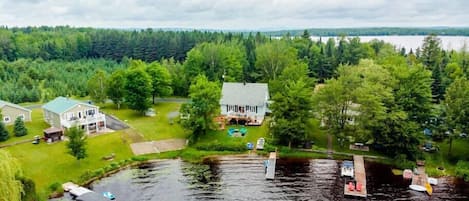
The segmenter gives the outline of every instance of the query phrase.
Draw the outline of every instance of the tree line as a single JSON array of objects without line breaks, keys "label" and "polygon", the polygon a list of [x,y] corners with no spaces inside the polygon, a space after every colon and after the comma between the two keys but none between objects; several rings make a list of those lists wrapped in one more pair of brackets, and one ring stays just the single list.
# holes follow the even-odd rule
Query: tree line
[{"label": "tree line", "polygon": [[[446,36],[469,36],[469,28],[459,27],[447,27],[435,28],[431,27],[425,28],[420,28],[388,27],[371,27],[369,28],[325,28],[307,29],[312,35],[317,36],[339,36],[343,35],[352,36],[372,36],[395,35],[430,35],[432,34]],[[266,35],[277,36],[283,36],[287,34],[294,36],[301,36],[304,30],[282,30],[278,31],[273,31],[265,32]]]}]

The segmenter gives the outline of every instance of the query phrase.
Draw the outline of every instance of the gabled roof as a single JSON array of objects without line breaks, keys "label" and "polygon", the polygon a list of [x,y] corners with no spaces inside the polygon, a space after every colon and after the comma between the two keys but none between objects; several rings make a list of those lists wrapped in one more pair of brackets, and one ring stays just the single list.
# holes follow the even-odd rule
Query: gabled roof
[{"label": "gabled roof", "polygon": [[0,109],[7,105],[11,107],[18,108],[18,109],[25,110],[31,112],[31,110],[20,106],[15,104],[11,103],[1,100],[0,101]]},{"label": "gabled roof", "polygon": [[222,89],[222,94],[220,102],[221,105],[245,105],[260,106],[265,105],[266,97],[269,99],[268,85],[265,83],[236,83],[224,82]]},{"label": "gabled roof", "polygon": [[63,97],[58,97],[53,100],[49,102],[43,106],[43,109],[59,114],[63,113],[77,105],[80,104],[92,107],[97,107],[83,102],[78,101]]}]

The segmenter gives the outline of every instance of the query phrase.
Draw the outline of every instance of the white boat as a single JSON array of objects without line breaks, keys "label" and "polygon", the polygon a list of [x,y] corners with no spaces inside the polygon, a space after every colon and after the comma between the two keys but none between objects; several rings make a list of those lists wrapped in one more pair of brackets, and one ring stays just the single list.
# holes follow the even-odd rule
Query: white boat
[{"label": "white boat", "polygon": [[257,140],[256,149],[259,150],[263,150],[264,148],[265,140],[264,138],[260,138]]},{"label": "white boat", "polygon": [[430,183],[432,185],[438,185],[438,180],[439,179],[435,178],[428,177],[428,183]]},{"label": "white boat", "polygon": [[354,177],[354,169],[353,162],[351,161],[343,161],[341,169],[341,176],[343,176]]},{"label": "white boat", "polygon": [[409,185],[409,188],[416,191],[423,192],[427,191],[427,190],[424,186],[418,185]]}]

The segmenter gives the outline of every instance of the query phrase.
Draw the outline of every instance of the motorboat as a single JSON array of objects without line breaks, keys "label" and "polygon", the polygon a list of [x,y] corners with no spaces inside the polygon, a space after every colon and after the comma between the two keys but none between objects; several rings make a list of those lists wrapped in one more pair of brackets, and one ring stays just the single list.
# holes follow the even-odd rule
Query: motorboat
[{"label": "motorboat", "polygon": [[352,161],[343,161],[341,169],[341,176],[354,177],[354,166]]}]

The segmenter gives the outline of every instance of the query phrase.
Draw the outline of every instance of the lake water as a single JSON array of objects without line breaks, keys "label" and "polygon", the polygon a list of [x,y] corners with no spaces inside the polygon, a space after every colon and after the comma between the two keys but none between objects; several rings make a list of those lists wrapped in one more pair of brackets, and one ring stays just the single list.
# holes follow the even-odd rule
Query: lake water
[{"label": "lake water", "polygon": [[[118,201],[171,201],[200,200],[237,200],[241,201],[250,200],[331,200],[335,201],[344,200],[356,200],[352,198],[344,198],[343,191],[344,179],[339,176],[340,172],[339,161],[324,159],[279,159],[277,163],[276,176],[274,180],[266,180],[264,176],[263,157],[255,155],[247,156],[226,156],[208,161],[201,165],[184,162],[180,160],[170,160],[146,164],[141,166],[127,169],[91,184],[90,188],[99,193],[109,191],[115,194]],[[389,166],[366,161],[365,166],[367,174],[367,180],[368,200],[469,200],[469,184],[462,182],[456,182],[449,179],[439,179],[440,184],[434,187],[434,193],[431,197],[423,193],[408,190],[409,181],[403,181],[402,176],[394,176]]]},{"label": "lake water", "polygon": [[[382,40],[388,43],[393,44],[396,48],[400,49],[403,47],[405,47],[407,51],[414,50],[414,51],[423,44],[423,41],[426,36],[359,36],[362,42],[368,42],[374,39]],[[465,43],[469,45],[469,37],[465,36],[438,36],[441,40],[441,47],[446,50],[461,50],[461,49]],[[323,42],[325,42],[331,37],[321,37]],[[315,41],[319,40],[319,37],[313,36],[310,38]]]}]

